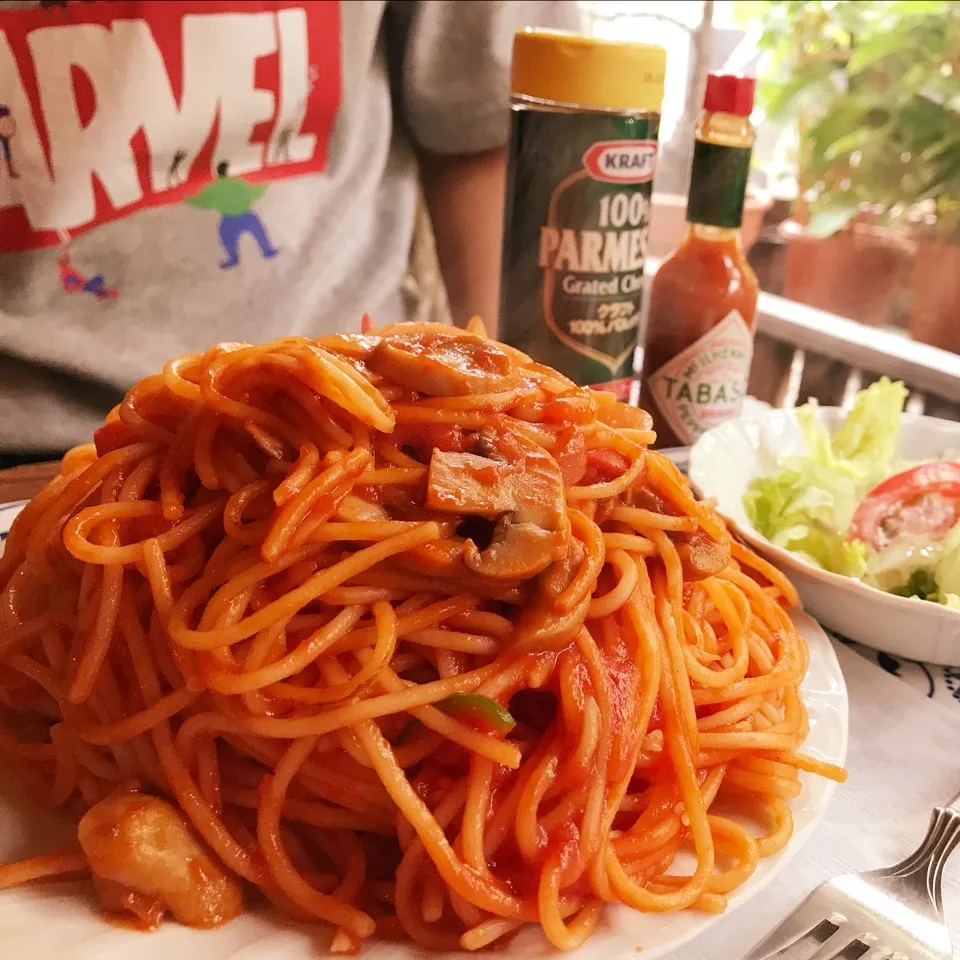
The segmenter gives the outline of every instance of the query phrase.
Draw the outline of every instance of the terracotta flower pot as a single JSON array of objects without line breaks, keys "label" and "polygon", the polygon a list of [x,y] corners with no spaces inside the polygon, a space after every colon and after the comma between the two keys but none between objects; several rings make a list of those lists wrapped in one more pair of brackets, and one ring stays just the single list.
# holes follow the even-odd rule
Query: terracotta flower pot
[{"label": "terracotta flower pot", "polygon": [[910,331],[915,340],[960,354],[960,246],[924,241],[919,241],[912,276]]},{"label": "terracotta flower pot", "polygon": [[[683,195],[660,193],[654,193],[652,198],[648,244],[648,255],[661,260],[674,251],[679,244],[683,234],[687,204],[687,197]],[[742,241],[745,252],[751,248],[759,235],[766,214],[772,204],[770,200],[748,195],[745,201],[741,233]]]},{"label": "terracotta flower pot", "polygon": [[786,221],[778,228],[787,243],[784,294],[787,298],[874,326],[889,323],[894,293],[904,280],[913,254],[913,245],[898,234],[870,225],[859,224],[823,238],[809,236],[802,226],[793,221]]}]

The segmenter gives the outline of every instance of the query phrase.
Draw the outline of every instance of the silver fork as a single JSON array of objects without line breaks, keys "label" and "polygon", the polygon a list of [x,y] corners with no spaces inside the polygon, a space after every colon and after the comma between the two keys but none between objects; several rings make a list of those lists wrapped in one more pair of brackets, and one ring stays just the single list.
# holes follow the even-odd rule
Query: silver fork
[{"label": "silver fork", "polygon": [[796,910],[747,955],[744,960],[919,960],[952,960],[953,955],[949,933],[943,914],[941,881],[944,863],[960,841],[960,794],[943,807],[935,807],[925,839],[915,852],[893,867],[834,878],[817,887]]}]

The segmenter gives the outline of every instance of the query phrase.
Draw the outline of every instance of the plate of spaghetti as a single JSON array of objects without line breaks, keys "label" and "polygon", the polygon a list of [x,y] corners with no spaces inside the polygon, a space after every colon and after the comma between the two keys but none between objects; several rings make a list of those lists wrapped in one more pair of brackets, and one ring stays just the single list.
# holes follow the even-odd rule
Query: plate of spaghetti
[{"label": "plate of spaghetti", "polygon": [[847,696],[833,650],[782,574],[738,541],[669,460],[653,451],[649,417],[490,340],[476,321],[465,331],[423,324],[258,345],[227,343],[173,361],[132,388],[88,444],[67,453],[58,476],[13,519],[0,563],[0,936],[10,955],[110,959],[202,952],[210,960],[355,954],[396,957],[508,948],[525,956],[644,949],[647,958],[673,950],[768,882],[813,830],[844,772]]}]

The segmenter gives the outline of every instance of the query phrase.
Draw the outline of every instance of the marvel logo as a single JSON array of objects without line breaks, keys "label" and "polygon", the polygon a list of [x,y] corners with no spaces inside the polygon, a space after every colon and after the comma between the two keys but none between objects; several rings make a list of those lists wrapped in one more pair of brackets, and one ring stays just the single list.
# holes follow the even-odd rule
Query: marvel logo
[{"label": "marvel logo", "polygon": [[583,164],[593,179],[619,183],[643,183],[653,179],[656,166],[657,150],[657,142],[653,140],[604,141],[593,144],[583,156]]}]

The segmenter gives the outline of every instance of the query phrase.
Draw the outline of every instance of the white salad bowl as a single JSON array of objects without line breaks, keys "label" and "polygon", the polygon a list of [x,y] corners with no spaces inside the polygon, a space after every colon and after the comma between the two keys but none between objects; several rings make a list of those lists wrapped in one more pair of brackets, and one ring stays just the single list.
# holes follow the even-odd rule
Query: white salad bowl
[{"label": "white salad bowl", "polygon": [[[775,473],[784,457],[804,454],[803,440],[794,410],[771,410],[760,415],[729,421],[704,434],[690,450],[689,476],[703,497],[716,499],[719,509],[749,544],[786,573],[797,588],[805,609],[830,629],[854,641],[905,658],[942,664],[960,664],[960,612],[931,602],[889,594],[854,579],[823,570],[802,557],[772,544],[751,525],[742,501],[751,479]],[[960,451],[960,423],[904,413],[898,440],[897,459],[907,461],[935,460]],[[847,414],[839,408],[821,408],[816,416],[832,433]]]}]

